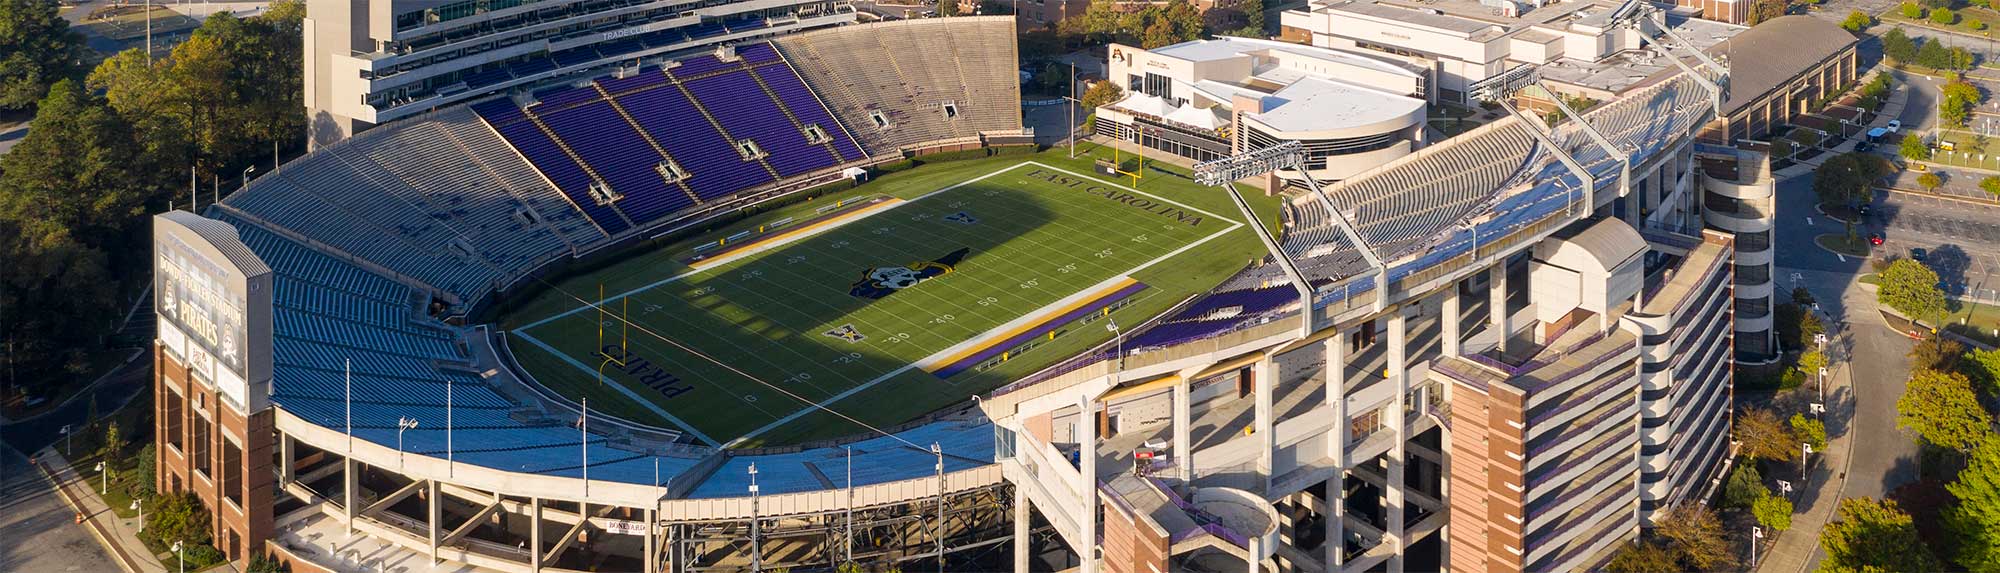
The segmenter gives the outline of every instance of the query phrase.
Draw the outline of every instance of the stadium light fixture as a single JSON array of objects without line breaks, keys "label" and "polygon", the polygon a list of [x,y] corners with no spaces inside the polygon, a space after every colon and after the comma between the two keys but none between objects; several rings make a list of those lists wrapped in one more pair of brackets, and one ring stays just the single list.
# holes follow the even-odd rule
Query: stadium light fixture
[{"label": "stadium light fixture", "polygon": [[400,469],[404,465],[403,446],[403,435],[405,431],[417,427],[419,423],[416,419],[404,417],[399,417],[398,423],[397,440],[398,461]]},{"label": "stadium light fixture", "polygon": [[752,517],[750,533],[752,547],[751,562],[753,572],[761,573],[761,554],[760,523],[758,503],[759,487],[756,482],[757,470],[756,465],[753,461],[748,467],[747,471],[750,482],[748,489],[751,499],[751,509]]},{"label": "stadium light fixture", "polygon": [[944,541],[946,523],[945,508],[945,490],[944,467],[940,443],[934,442],[929,446],[936,459],[935,469],[938,482],[938,515],[937,530],[935,539],[938,553],[937,562],[939,573],[943,573],[946,555]]}]

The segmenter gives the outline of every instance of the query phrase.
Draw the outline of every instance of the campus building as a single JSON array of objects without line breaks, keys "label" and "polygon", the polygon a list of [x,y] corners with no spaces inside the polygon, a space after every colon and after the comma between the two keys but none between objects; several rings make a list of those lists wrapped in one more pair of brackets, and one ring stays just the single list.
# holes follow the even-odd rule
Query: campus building
[{"label": "campus building", "polygon": [[1407,154],[1424,143],[1426,105],[1431,83],[1427,70],[1403,62],[1361,53],[1247,38],[1221,37],[1210,40],[1195,40],[1149,50],[1118,44],[1109,45],[1108,79],[1125,89],[1125,98],[1095,109],[1094,131],[1099,135],[1202,162],[1295,139],[1307,148],[1307,171],[1321,180],[1340,180]]},{"label": "campus building", "polygon": [[319,147],[373,126],[497,92],[520,91],[562,81],[564,77],[616,67],[635,70],[669,60],[668,56],[719,43],[740,41],[856,21],[856,14],[848,4],[826,0],[468,0],[448,1],[380,0],[310,0],[305,24],[304,94],[311,145]]},{"label": "campus building", "polygon": [[[1612,25],[1612,17],[1621,4],[1611,0],[1533,1],[1415,0],[1316,0],[1304,8],[1282,12],[1282,39],[1318,46],[1378,52],[1433,71],[1437,101],[1459,104],[1471,103],[1467,93],[1477,83],[1525,66],[1533,66],[1559,91],[1604,101],[1675,67],[1635,29]],[[1662,23],[1693,49],[1706,50],[1745,28],[1699,19],[1685,12],[1660,12]]]},{"label": "campus building", "polygon": [[1713,51],[1728,61],[1734,73],[1731,97],[1718,120],[1703,130],[1703,140],[1732,145],[1742,140],[1766,140],[1774,129],[1823,105],[1858,81],[1857,37],[1830,21],[1807,15],[1791,15],[1767,21],[1721,44]]}]

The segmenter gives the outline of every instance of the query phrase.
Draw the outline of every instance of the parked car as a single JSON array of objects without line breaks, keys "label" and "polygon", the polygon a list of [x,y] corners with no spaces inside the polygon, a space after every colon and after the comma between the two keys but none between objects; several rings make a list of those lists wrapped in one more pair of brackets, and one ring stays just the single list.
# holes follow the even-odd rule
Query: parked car
[{"label": "parked car", "polygon": [[1902,125],[1899,119],[1891,119],[1886,126],[1887,132],[1891,134],[1897,133]]},{"label": "parked car", "polygon": [[1881,246],[1884,242],[1884,236],[1880,233],[1870,233],[1868,236],[1868,240],[1872,246]]},{"label": "parked car", "polygon": [[1875,144],[1869,141],[1862,141],[1857,144],[1855,148],[1855,152],[1867,152],[1874,148]]},{"label": "parked car", "polygon": [[1927,257],[1927,250],[1923,248],[1912,248],[1910,251],[1910,258],[1915,261],[1920,262],[1924,262]]},{"label": "parked car", "polygon": [[1861,203],[1856,208],[1856,212],[1860,215],[1865,217],[1870,215],[1872,212],[1872,204],[1868,203]]}]

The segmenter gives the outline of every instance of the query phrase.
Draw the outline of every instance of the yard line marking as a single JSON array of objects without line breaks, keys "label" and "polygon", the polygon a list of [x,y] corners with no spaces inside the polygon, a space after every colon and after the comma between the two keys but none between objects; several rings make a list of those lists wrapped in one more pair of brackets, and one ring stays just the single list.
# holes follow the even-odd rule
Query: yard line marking
[{"label": "yard line marking", "polygon": [[[694,426],[669,413],[656,404],[638,395],[624,384],[613,381],[607,385],[617,390],[642,406],[661,416],[710,446],[714,446],[718,443]],[[522,331],[518,330],[511,333],[535,345],[582,370],[595,374],[596,370],[578,361],[573,357]]]},{"label": "yard line marking", "polygon": [[[866,215],[849,220],[847,225],[915,203],[923,199],[984,180],[1031,163],[1040,164],[1031,161],[1006,167],[894,204],[889,207],[868,212]],[[600,301],[606,303],[614,301],[695,275],[713,269],[691,269],[691,270],[650,283]],[[576,313],[599,308],[599,303],[587,303],[570,310],[524,325],[516,330],[524,331]],[[818,235],[835,228],[845,227],[845,224],[821,228],[818,232],[807,235],[800,235],[797,240]]]},{"label": "yard line marking", "polygon": [[[814,411],[823,409],[831,410],[831,404],[917,367],[917,364],[939,360],[952,350],[946,349],[933,354],[912,364],[906,365],[880,377],[835,395],[809,408],[804,408],[724,444],[723,448],[728,448],[781,426]],[[1220,218],[1232,222],[1230,226],[1131,269],[1126,274],[1135,273],[1155,265],[1214,239],[1225,236],[1245,224],[1232,219]],[[1042,314],[1048,307],[1040,308],[1025,314],[1032,315]],[[1053,303],[1047,306],[1054,306],[1061,303]]]}]

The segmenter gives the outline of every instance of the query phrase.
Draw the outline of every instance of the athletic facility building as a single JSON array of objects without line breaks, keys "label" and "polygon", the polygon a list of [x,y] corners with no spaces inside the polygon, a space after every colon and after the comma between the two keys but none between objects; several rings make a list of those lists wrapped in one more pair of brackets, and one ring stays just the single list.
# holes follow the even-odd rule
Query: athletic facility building
[{"label": "athletic facility building", "polygon": [[[1769,194],[1768,159],[1692,141],[1727,95],[1728,70],[1707,64],[1554,124],[1521,112],[1330,185],[1266,197],[1209,187],[1211,168],[1098,177],[1092,160],[1022,147],[1011,16],[850,25],[745,43],[547,90],[443,107],[321,148],[213,206],[156,216],[158,488],[195,493],[213,510],[216,543],[232,560],[270,553],[296,570],[685,571],[829,570],[849,561],[873,568],[1034,571],[1548,571],[1592,568],[1661,509],[1705,497],[1728,451],[1731,346],[1745,336],[1742,269],[1770,251],[1717,228],[1706,193]],[[1503,103],[1528,80],[1480,93]]]},{"label": "athletic facility building", "polygon": [[1109,46],[1109,78],[1125,89],[1126,98],[1095,109],[1095,133],[1201,162],[1287,141],[1298,140],[1307,148],[1306,171],[1321,180],[1340,180],[1406,154],[1424,143],[1425,107],[1431,81],[1427,70],[1395,60],[1358,53],[1259,39],[1221,37],[1210,40],[1195,40],[1150,50],[1117,44]]},{"label": "athletic facility building", "polygon": [[705,46],[742,41],[857,21],[853,9],[844,3],[820,0],[683,2],[619,0],[311,0],[305,25],[305,100],[313,146],[327,144],[382,123],[497,93],[529,90],[609,68],[637,69],[656,65]]}]

